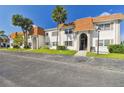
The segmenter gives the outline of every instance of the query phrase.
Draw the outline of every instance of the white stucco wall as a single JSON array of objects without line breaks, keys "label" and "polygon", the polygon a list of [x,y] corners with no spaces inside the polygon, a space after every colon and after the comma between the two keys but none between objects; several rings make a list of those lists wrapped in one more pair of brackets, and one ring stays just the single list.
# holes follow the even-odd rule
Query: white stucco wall
[{"label": "white stucco wall", "polygon": [[[33,35],[35,36],[30,36],[30,39],[28,41],[31,43],[31,47],[32,49],[36,49],[40,48],[45,45],[45,37],[42,35],[36,35],[38,36]],[[31,41],[32,42],[30,42],[30,41]]]},{"label": "white stucco wall", "polygon": [[[58,37],[58,45],[64,45],[64,42],[67,41],[67,37],[68,39],[68,41],[72,41],[72,46],[68,46],[67,48],[71,50],[76,50],[74,46],[75,45],[74,41],[75,43],[74,33],[70,34],[67,36],[68,35],[64,33],[66,32],[62,30],[60,32],[59,30]],[[54,32],[57,32],[57,29],[53,29],[51,30],[46,30],[46,33],[48,33],[48,36],[50,44],[50,48],[52,49],[56,49],[56,46],[53,46],[52,43],[57,41],[56,38],[57,40],[57,36],[52,36],[53,31]]]},{"label": "white stucco wall", "polygon": [[[113,25],[112,23],[111,25],[113,29],[107,30],[100,30],[99,37],[100,40],[111,40],[114,42],[111,44],[120,44],[120,22],[118,21],[112,21]],[[92,46],[95,47],[95,48],[97,51],[96,40],[98,40],[98,35],[97,37],[98,33],[96,31],[92,31],[91,37],[92,39]],[[107,46],[99,46],[99,50],[102,52],[103,51],[104,52],[108,52]],[[108,22],[106,23],[110,23],[112,22]],[[103,23],[104,25],[104,22]]]}]

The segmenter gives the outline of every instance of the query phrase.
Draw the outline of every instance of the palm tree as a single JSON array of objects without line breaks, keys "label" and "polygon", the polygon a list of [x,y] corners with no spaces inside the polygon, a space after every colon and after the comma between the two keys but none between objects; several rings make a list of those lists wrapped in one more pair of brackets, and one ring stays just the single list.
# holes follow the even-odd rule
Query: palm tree
[{"label": "palm tree", "polygon": [[23,17],[22,15],[16,14],[17,15],[13,15],[12,19],[13,25],[21,27],[22,30],[24,35],[24,47],[27,48],[28,46],[28,39],[27,41],[28,36],[28,32],[32,30],[32,27],[33,23],[31,19]]},{"label": "palm tree", "polygon": [[65,23],[65,22],[67,19],[67,11],[63,8],[65,7],[59,6],[55,6],[57,7],[53,10],[52,14],[52,18],[57,24],[57,34],[56,45],[56,49],[58,45],[58,36],[59,28],[59,24],[61,24]]}]

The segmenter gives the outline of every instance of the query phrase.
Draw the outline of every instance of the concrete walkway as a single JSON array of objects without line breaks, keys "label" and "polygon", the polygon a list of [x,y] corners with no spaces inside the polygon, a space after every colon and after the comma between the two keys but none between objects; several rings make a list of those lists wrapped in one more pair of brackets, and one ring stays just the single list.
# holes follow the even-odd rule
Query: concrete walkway
[{"label": "concrete walkway", "polygon": [[83,51],[79,51],[74,55],[77,56],[86,56],[87,52],[88,51],[81,50]]}]

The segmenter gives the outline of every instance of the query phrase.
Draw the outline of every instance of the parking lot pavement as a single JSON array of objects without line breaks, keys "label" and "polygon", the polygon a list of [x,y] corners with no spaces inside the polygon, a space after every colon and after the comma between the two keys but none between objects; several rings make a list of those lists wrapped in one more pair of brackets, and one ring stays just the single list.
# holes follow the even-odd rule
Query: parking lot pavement
[{"label": "parking lot pavement", "polygon": [[[45,87],[72,87],[85,86],[83,87],[90,86],[94,86],[92,87],[99,86],[124,86],[124,75],[123,68],[124,64],[122,60],[101,59],[95,59],[84,57],[76,57],[70,56],[54,55],[42,54],[24,53],[4,52],[0,51],[0,86],[7,86],[14,87],[12,86],[19,87],[17,86],[26,87],[38,87],[36,86]],[[111,67],[111,69],[108,68]],[[111,63],[106,63],[109,62]]]}]

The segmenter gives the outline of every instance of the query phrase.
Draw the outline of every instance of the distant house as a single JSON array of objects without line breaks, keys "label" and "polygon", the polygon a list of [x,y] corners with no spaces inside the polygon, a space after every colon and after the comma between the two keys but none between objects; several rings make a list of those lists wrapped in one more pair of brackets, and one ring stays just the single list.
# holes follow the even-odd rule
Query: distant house
[{"label": "distant house", "polygon": [[[122,14],[107,14],[109,13],[94,17],[90,17],[78,19],[68,24],[61,24],[59,27],[59,36],[58,45],[68,46],[67,47],[68,49],[73,50],[79,51],[81,50],[88,51],[88,52],[92,51],[96,52],[97,50],[98,38],[98,34],[95,28],[98,26],[101,28],[100,33],[99,47],[100,52],[108,52],[107,46],[110,44],[119,44],[121,43],[120,36],[120,24],[123,19],[124,19],[124,15]],[[48,45],[50,49],[55,49],[56,47],[56,46],[57,28],[44,29],[36,26],[34,26],[33,29],[29,35],[29,39],[28,40],[31,45],[32,50],[33,49],[37,49],[45,45]]]},{"label": "distant house", "polygon": [[0,34],[0,47],[9,47],[9,39],[7,35],[2,34],[1,36]]},{"label": "distant house", "polygon": [[[28,45],[33,49],[37,49],[43,46],[44,46],[45,41],[44,43],[44,37],[45,33],[44,29],[34,25],[33,26],[32,32],[31,30],[29,34],[28,32]],[[23,35],[23,32],[13,32],[15,33],[11,33],[10,36],[10,47],[13,48],[13,39],[17,37],[19,35]],[[19,46],[22,48],[24,47],[24,44],[21,45],[23,46]]]}]

